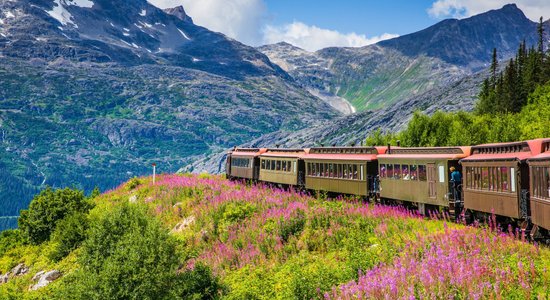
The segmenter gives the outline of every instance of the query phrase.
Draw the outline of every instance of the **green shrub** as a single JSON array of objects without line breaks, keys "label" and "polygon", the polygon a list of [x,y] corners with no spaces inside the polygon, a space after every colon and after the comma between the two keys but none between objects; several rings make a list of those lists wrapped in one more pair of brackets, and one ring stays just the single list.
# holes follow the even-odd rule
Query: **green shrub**
[{"label": "green shrub", "polygon": [[89,223],[87,215],[83,213],[76,213],[68,216],[59,222],[52,236],[52,240],[54,243],[54,249],[50,254],[50,259],[57,262],[67,256],[70,252],[79,247],[86,238],[86,233]]},{"label": "green shrub", "polygon": [[88,239],[84,242],[80,259],[82,271],[74,287],[76,299],[171,299],[175,297],[178,262],[175,241],[161,225],[158,220],[147,214],[146,209],[126,203],[91,221]]},{"label": "green shrub", "polygon": [[127,190],[129,191],[134,189],[140,185],[142,184],[140,179],[136,177],[134,177],[130,179],[126,185]]},{"label": "green shrub", "polygon": [[181,290],[176,293],[183,299],[218,299],[225,289],[218,280],[212,273],[209,267],[200,264],[195,266],[193,270],[188,270],[182,273],[179,277],[180,284],[177,284]]},{"label": "green shrub", "polygon": [[48,240],[55,229],[58,221],[71,214],[79,212],[86,213],[92,206],[91,202],[85,197],[83,192],[79,190],[74,190],[69,188],[54,190],[47,188],[35,197],[31,202],[28,210],[22,210],[19,220],[19,228],[30,243],[36,245]]},{"label": "green shrub", "polygon": [[296,217],[293,217],[288,220],[281,220],[279,228],[279,235],[284,242],[287,242],[291,236],[296,236],[300,234],[303,230],[306,223],[306,219],[303,213],[300,212]]},{"label": "green shrub", "polygon": [[14,229],[10,230],[7,230],[0,232],[0,257],[2,256],[8,251],[24,243],[24,237],[22,233],[19,229]]}]

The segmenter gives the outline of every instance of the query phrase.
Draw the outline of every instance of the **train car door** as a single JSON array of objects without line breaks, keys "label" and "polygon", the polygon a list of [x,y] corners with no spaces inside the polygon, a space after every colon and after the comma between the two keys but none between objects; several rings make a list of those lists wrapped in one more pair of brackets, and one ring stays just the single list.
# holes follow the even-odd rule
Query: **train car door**
[{"label": "train car door", "polygon": [[429,197],[432,198],[436,198],[437,196],[437,187],[436,182],[437,178],[436,173],[436,168],[435,163],[428,163],[427,166],[427,171],[428,189]]}]

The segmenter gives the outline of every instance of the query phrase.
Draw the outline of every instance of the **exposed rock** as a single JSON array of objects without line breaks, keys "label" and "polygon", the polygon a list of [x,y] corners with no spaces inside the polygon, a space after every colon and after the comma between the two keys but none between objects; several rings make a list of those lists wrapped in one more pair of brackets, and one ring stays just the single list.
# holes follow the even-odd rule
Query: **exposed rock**
[{"label": "exposed rock", "polygon": [[10,278],[10,272],[5,273],[7,274],[1,275],[0,276],[0,284],[3,284],[8,282]]},{"label": "exposed rock", "polygon": [[21,263],[20,263],[12,269],[10,273],[15,277],[15,276],[19,276],[24,275],[28,273],[29,269],[25,264]]},{"label": "exposed rock", "polygon": [[165,12],[171,15],[177,16],[176,17],[181,20],[188,22],[193,23],[193,21],[191,17],[187,15],[185,11],[183,6],[176,6],[178,7],[164,9]]},{"label": "exposed rock", "polygon": [[55,270],[50,270],[52,271],[45,272],[43,271],[38,273],[34,276],[33,277],[33,281],[38,281],[37,283],[29,287],[29,290],[36,290],[46,286],[52,282],[56,280],[62,276],[62,275],[59,271]]},{"label": "exposed rock", "polygon": [[5,274],[4,275],[0,274],[0,284],[7,283],[11,278],[20,276],[24,275],[28,273],[29,269],[25,264],[21,263],[20,263]]},{"label": "exposed rock", "polygon": [[43,270],[38,272],[32,277],[32,281],[37,281],[42,275],[46,273],[46,272],[47,271]]},{"label": "exposed rock", "polygon": [[179,223],[172,229],[171,233],[178,233],[183,231],[191,226],[195,221],[195,217],[194,216],[190,216],[186,218],[181,222]]}]

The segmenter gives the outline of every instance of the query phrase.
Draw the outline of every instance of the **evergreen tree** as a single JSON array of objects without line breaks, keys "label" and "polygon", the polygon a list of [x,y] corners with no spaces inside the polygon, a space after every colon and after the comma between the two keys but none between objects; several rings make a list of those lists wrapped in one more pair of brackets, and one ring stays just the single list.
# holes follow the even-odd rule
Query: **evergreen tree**
[{"label": "evergreen tree", "polygon": [[496,81],[498,69],[498,63],[497,50],[495,47],[493,50],[491,68],[491,83],[494,85]]}]

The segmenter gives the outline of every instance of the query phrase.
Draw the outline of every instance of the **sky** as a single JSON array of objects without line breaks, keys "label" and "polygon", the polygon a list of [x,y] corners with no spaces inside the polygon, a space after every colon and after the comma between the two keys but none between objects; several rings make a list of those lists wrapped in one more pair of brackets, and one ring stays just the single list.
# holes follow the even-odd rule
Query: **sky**
[{"label": "sky", "polygon": [[[447,18],[464,18],[493,9],[497,9],[511,2],[510,0],[340,0],[336,1],[332,0],[147,0],[160,8],[174,7],[182,4],[186,11],[193,19],[195,24],[223,33],[229,37],[252,46],[257,46],[285,41],[309,51],[315,51],[330,46],[349,47],[359,47],[375,43],[381,40],[392,38],[421,30]],[[517,0],[516,4],[532,20],[538,20],[542,15],[546,21],[550,17],[550,0]]]}]

